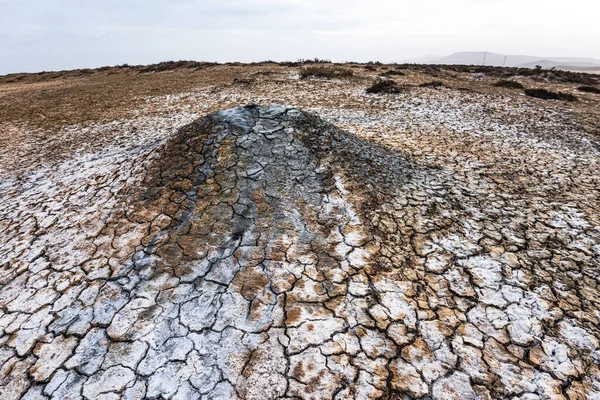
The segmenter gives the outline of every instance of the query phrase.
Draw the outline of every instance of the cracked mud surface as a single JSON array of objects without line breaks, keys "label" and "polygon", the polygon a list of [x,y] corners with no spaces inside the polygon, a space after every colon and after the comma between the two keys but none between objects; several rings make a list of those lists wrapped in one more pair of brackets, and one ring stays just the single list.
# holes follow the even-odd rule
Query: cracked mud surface
[{"label": "cracked mud surface", "polygon": [[[450,99],[438,93],[420,99],[352,95],[346,103],[370,101],[372,109],[339,108],[316,102],[311,113],[277,105],[230,108],[173,130],[197,117],[185,108],[171,109],[180,97],[164,102],[165,115],[61,129],[40,148],[18,127],[11,128],[23,140],[9,142],[3,153],[0,188],[0,398],[78,398],[269,399],[273,398],[600,399],[600,274],[600,226],[598,148],[593,139],[560,113],[531,107],[525,100],[493,101],[481,94],[475,103],[460,95]],[[183,96],[197,103],[203,92]]]}]

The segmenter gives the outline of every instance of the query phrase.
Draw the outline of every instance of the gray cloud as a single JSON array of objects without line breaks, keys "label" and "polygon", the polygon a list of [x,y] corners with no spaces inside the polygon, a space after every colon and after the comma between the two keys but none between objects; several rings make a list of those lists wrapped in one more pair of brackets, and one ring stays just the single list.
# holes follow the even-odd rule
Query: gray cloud
[{"label": "gray cloud", "polygon": [[254,61],[268,58],[278,60],[319,57],[340,61],[349,60],[366,61],[372,59],[395,61],[427,54],[447,54],[455,51],[478,50],[526,54],[600,57],[596,39],[600,36],[600,24],[596,23],[593,10],[599,7],[590,0],[571,0],[569,4],[556,0],[381,0],[359,1],[325,0],[172,0],[168,1],[148,0],[21,0],[17,2],[0,0],[0,73],[86,67],[124,63],[147,63],[170,59],[187,59],[226,61]]}]

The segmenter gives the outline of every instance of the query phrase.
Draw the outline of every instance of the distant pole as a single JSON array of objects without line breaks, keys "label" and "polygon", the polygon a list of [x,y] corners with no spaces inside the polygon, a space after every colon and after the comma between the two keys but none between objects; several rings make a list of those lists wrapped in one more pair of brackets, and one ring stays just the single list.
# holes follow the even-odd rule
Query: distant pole
[{"label": "distant pole", "polygon": [[487,53],[487,51],[485,51],[482,65],[486,65],[485,64]]},{"label": "distant pole", "polygon": [[503,65],[504,68],[505,66],[507,57],[505,54]]}]

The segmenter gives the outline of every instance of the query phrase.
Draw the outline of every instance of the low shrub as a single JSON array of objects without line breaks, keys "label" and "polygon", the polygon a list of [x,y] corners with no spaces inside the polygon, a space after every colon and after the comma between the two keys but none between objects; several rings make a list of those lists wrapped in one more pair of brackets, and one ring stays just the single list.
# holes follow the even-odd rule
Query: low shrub
[{"label": "low shrub", "polygon": [[541,89],[537,88],[538,89],[526,89],[525,94],[532,97],[549,100],[559,100],[573,102],[578,101],[577,97],[571,94],[559,92],[553,92],[545,89]]},{"label": "low shrub", "polygon": [[300,64],[302,63],[291,61],[284,61],[277,64],[281,65],[279,66],[290,67],[297,67],[303,64]]},{"label": "low shrub", "polygon": [[321,64],[331,64],[332,62],[331,60],[325,59],[313,58],[315,59],[298,59],[298,62],[304,64],[312,63]]},{"label": "low shrub", "polygon": [[389,70],[391,71],[387,71],[382,75],[389,76],[405,76],[405,73],[401,71],[397,70]]},{"label": "low shrub", "polygon": [[253,84],[255,81],[255,79],[236,78],[234,78],[232,83],[235,84],[241,85],[245,85],[247,86]]},{"label": "low shrub", "polygon": [[216,63],[201,62],[193,61],[179,60],[181,61],[171,61],[154,64],[143,66],[139,69],[139,73],[152,73],[176,70],[179,69],[200,69],[206,66],[211,65],[216,65]]},{"label": "low shrub", "polygon": [[509,89],[524,89],[524,86],[520,83],[516,81],[510,80],[500,80],[493,86],[506,88]]},{"label": "low shrub", "polygon": [[577,89],[582,92],[593,93],[600,94],[600,89],[596,87],[590,86],[581,86],[577,88]]},{"label": "low shrub", "polygon": [[336,67],[313,66],[309,66],[301,69],[299,74],[301,79],[316,78],[325,78],[329,79],[336,78],[346,78],[354,75],[353,71],[344,68]]},{"label": "low shrub", "polygon": [[430,81],[432,82],[428,82],[420,84],[419,86],[425,88],[434,88],[443,87],[445,86],[443,82],[439,81]]},{"label": "low shrub", "polygon": [[370,94],[380,93],[391,94],[400,93],[401,89],[400,88],[395,81],[391,80],[378,80],[372,85],[365,91]]}]

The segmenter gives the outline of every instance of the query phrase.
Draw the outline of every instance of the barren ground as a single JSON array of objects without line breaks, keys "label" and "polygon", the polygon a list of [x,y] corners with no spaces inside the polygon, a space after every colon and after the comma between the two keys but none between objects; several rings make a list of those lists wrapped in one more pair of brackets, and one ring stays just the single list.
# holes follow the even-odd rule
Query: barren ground
[{"label": "barren ground", "polygon": [[[403,75],[388,75],[402,88],[398,94],[368,94],[364,91],[383,73],[398,70],[392,65],[343,65],[355,74],[341,79],[298,79],[301,66],[257,65],[207,65],[146,74],[132,67],[0,77],[0,399],[16,398],[249,398],[600,399],[600,94],[579,92],[580,84],[546,76],[512,77],[527,87],[575,94],[579,102],[550,101],[525,96],[523,90],[496,88],[497,75],[429,67],[402,68]],[[218,113],[178,130],[207,114],[249,104],[263,105]],[[443,88],[419,88],[419,84],[442,80]]]}]

